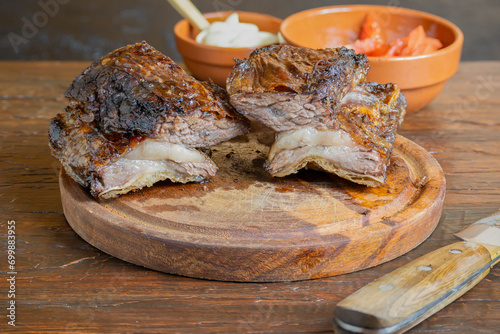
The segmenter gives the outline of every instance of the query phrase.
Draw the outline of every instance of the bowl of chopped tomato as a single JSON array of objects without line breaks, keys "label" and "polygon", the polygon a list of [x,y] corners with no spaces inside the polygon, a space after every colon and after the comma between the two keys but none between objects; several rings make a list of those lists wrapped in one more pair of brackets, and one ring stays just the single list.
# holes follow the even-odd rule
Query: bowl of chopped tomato
[{"label": "bowl of chopped tomato", "polygon": [[441,92],[447,81],[457,70],[460,60],[463,41],[463,34],[457,26],[448,20],[429,13],[400,7],[369,5],[346,5],[316,8],[300,12],[287,17],[281,24],[280,31],[288,44],[318,49],[345,46],[353,49],[358,53],[365,53],[369,60],[370,67],[367,80],[383,84],[391,82],[397,84],[407,99],[408,105],[407,112],[416,111],[426,106]]}]

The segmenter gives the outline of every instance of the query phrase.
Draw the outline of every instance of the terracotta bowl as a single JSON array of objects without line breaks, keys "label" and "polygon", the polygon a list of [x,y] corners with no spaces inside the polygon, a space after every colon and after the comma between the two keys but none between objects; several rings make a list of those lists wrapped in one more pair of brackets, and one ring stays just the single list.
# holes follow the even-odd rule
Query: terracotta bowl
[{"label": "terracotta bowl", "polygon": [[[210,78],[216,83],[224,87],[226,86],[226,79],[234,66],[234,58],[240,59],[247,58],[255,48],[235,48],[217,47],[199,43],[194,40],[199,31],[190,25],[188,21],[184,19],[178,22],[174,27],[174,31],[176,43],[178,50],[182,56],[185,64],[194,77],[201,80],[206,80]],[[280,25],[282,20],[278,18],[265,14],[236,11],[239,14],[240,22],[252,23],[257,25],[261,31],[266,31],[278,34]],[[235,11],[223,11],[203,14],[209,22],[218,21],[222,21]]]},{"label": "terracotta bowl", "polygon": [[443,44],[443,48],[431,54],[419,56],[401,57],[368,57],[370,66],[368,81],[374,81],[382,84],[390,82],[396,83],[400,87],[408,102],[407,113],[423,108],[439,94],[447,81],[456,71],[459,65],[463,41],[463,34],[457,26],[447,20],[431,14],[405,8],[369,5],[352,5],[350,6],[336,6],[317,8],[296,13],[283,20],[280,30],[287,43],[294,45],[315,48],[334,47],[349,43],[355,40],[359,34],[362,23],[367,13],[372,11],[380,24],[388,40],[404,37],[414,28],[422,24],[428,36],[438,38]]}]

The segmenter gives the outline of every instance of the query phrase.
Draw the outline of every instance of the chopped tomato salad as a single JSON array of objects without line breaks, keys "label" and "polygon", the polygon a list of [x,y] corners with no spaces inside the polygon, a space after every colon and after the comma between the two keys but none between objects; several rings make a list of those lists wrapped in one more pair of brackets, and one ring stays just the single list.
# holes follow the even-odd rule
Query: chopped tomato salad
[{"label": "chopped tomato salad", "polygon": [[382,29],[380,24],[375,18],[374,14],[368,13],[363,23],[359,37],[356,41],[348,46],[356,51],[356,53],[363,53],[369,56],[389,57],[400,56],[414,56],[428,54],[433,52],[443,47],[442,43],[437,38],[428,37],[422,25],[415,28],[405,37],[389,41],[384,40],[381,33]]}]

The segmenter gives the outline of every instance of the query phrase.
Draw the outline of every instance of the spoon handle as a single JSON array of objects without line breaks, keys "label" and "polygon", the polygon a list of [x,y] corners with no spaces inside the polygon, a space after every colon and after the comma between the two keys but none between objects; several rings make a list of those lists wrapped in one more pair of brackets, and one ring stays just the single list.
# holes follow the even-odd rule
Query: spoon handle
[{"label": "spoon handle", "polygon": [[201,31],[208,27],[210,24],[206,19],[190,0],[167,0],[173,8],[177,10],[180,15],[185,18],[195,27]]}]

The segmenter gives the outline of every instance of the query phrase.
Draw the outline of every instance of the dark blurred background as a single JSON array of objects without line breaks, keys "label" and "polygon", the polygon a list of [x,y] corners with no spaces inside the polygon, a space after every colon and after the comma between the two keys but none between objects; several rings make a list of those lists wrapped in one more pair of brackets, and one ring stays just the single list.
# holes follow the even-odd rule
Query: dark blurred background
[{"label": "dark blurred background", "polygon": [[[181,18],[165,0],[40,0],[33,1],[22,0],[0,0],[0,60],[91,60],[124,45],[144,40],[177,61],[182,60],[176,50],[173,33],[173,26]],[[323,6],[360,3],[370,4],[393,5],[417,9],[441,16],[457,24],[464,31],[465,39],[462,60],[500,60],[500,0],[395,0],[373,1],[277,0],[194,0],[193,3],[203,12],[223,10],[241,10],[267,13],[282,18],[301,10]]]}]

